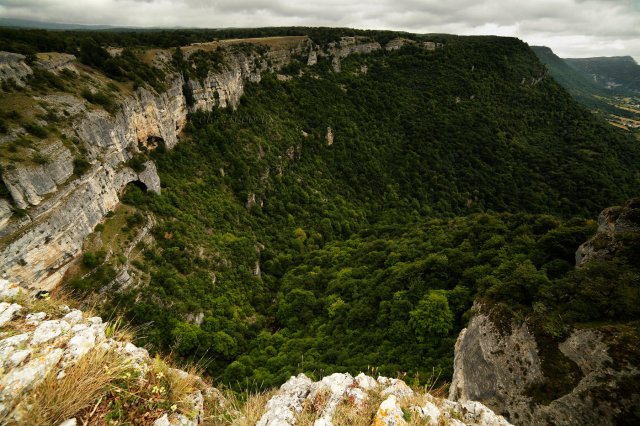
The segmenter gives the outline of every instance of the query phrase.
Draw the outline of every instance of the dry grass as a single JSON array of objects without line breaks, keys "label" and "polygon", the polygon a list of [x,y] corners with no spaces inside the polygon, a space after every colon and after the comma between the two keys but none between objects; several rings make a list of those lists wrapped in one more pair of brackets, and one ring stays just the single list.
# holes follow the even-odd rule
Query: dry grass
[{"label": "dry grass", "polygon": [[203,425],[208,426],[220,426],[224,425],[243,426],[254,426],[259,420],[265,412],[267,402],[277,393],[278,389],[272,389],[265,391],[246,391],[239,394],[229,390],[222,391],[222,398],[205,400],[205,416],[203,420]]},{"label": "dry grass", "polygon": [[191,418],[199,413],[192,412],[193,408],[192,402],[190,397],[196,392],[202,382],[199,377],[203,373],[198,367],[194,366],[184,367],[181,371],[171,367],[157,355],[151,366],[151,374],[157,377],[166,377],[166,398],[176,405],[176,409]]},{"label": "dry grass", "polygon": [[305,399],[302,412],[296,416],[296,424],[302,426],[312,426],[314,423],[320,416],[327,405],[331,396],[331,391],[327,388],[321,389],[311,398]]},{"label": "dry grass", "polygon": [[333,418],[333,424],[337,426],[370,426],[380,405],[385,398],[381,395],[379,391],[374,390],[369,392],[367,397],[359,407],[352,401],[346,400],[339,404]]},{"label": "dry grass", "polygon": [[127,368],[122,357],[112,351],[102,351],[94,350],[79,360],[77,364],[67,369],[65,377],[59,380],[56,377],[56,372],[52,373],[39,385],[33,391],[23,403],[25,407],[29,407],[29,412],[26,420],[19,424],[27,426],[41,426],[57,424],[69,418],[75,417],[84,410],[95,405],[107,392],[116,378],[124,373]]}]

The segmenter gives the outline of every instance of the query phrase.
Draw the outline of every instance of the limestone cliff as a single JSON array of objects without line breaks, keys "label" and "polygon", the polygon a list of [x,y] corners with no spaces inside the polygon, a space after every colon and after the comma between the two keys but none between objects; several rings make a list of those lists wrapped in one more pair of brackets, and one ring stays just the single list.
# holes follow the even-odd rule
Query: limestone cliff
[{"label": "limestone cliff", "polygon": [[[380,43],[361,37],[346,37],[325,47],[318,46],[306,37],[294,37],[292,43],[256,48],[213,42],[223,53],[223,62],[209,71],[203,79],[193,78],[186,81],[171,65],[171,55],[166,51],[155,52],[152,63],[166,72],[165,90],[159,93],[150,88],[140,87],[132,91],[120,89],[110,95],[116,107],[110,113],[80,97],[76,91],[33,95],[29,101],[38,125],[55,125],[57,131],[33,146],[38,161],[17,161],[2,162],[2,180],[12,199],[0,199],[0,276],[32,288],[49,289],[59,283],[70,264],[80,253],[84,239],[118,203],[121,193],[130,182],[138,181],[150,191],[160,192],[160,182],[153,163],[147,162],[143,171],[135,171],[127,164],[135,157],[162,144],[169,150],[177,144],[189,111],[238,106],[246,82],[259,82],[263,73],[280,69],[294,58],[314,63],[321,57],[332,59],[336,71],[340,71],[340,60],[354,53],[365,54],[381,48]],[[29,84],[29,77],[36,68],[42,71],[70,75],[90,92],[113,90],[115,84],[104,76],[77,66],[73,56],[58,53],[40,54],[29,65],[23,55],[0,53],[0,81],[13,80],[19,85]],[[0,145],[14,143],[27,134],[27,129],[13,129],[0,140]],[[52,111],[65,118],[63,123],[48,122],[46,118]],[[188,46],[186,56],[199,49],[212,49],[208,44]],[[76,169],[78,157],[88,162],[89,168],[78,173]],[[188,106],[185,90],[190,91]]]},{"label": "limestone cliff", "polygon": [[[472,320],[459,336],[455,346],[454,372],[449,397],[452,401],[478,400],[518,425],[604,425],[631,424],[640,411],[640,369],[637,363],[638,354],[632,325],[609,325],[589,324],[576,326],[563,339],[551,338],[531,319],[514,317],[499,306],[487,304],[474,305]],[[579,247],[576,256],[576,265],[583,268],[590,262],[605,259],[637,245],[640,228],[639,200],[632,200],[624,206],[605,209],[599,216],[597,235]]]}]

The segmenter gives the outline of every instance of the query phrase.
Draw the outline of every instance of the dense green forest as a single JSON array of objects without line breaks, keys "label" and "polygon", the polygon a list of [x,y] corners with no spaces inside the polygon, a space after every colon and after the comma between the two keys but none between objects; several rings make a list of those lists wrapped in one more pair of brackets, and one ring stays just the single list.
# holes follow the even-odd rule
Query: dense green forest
[{"label": "dense green forest", "polygon": [[[160,171],[163,195],[148,194],[132,185],[122,200],[139,211],[126,221],[132,234],[150,212],[155,216],[154,241],[132,265],[149,280],[149,285],[115,294],[104,310],[122,312],[136,325],[146,324],[141,342],[186,360],[203,361],[216,380],[234,385],[249,379],[265,386],[278,384],[300,370],[316,376],[337,371],[361,372],[371,367],[392,376],[401,371],[424,382],[435,372],[450,378],[455,339],[474,300],[502,303],[512,315],[537,315],[541,331],[551,339],[563,338],[573,322],[638,319],[640,271],[632,253],[587,269],[574,270],[574,250],[595,232],[595,215],[606,206],[622,202],[636,193],[639,182],[640,146],[583,109],[552,79],[530,49],[519,40],[489,37],[451,37],[444,48],[431,52],[414,47],[344,59],[341,74],[333,73],[325,59],[313,68],[297,64],[286,70],[296,77],[284,82],[266,74],[260,84],[249,84],[237,110],[192,113],[182,142],[172,150],[150,152]],[[99,253],[86,253],[84,263],[97,269],[89,276],[68,283],[76,291],[91,293],[113,278],[115,272]],[[625,276],[614,289],[608,284],[610,276]],[[330,145],[325,138],[329,127],[335,137]],[[192,320],[202,312],[200,326]]]},{"label": "dense green forest", "polygon": [[[574,58],[569,58],[565,59],[566,63],[572,68],[586,77],[593,80],[602,87],[607,87],[611,92],[627,95],[636,95],[640,93],[640,67],[631,56],[621,56],[619,57]],[[612,86],[608,83],[614,83]]]}]

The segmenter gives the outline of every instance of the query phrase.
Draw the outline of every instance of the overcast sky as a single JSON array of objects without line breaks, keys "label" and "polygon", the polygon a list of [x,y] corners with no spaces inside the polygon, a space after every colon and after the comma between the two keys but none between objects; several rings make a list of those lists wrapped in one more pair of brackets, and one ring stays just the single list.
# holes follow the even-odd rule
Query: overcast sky
[{"label": "overcast sky", "polygon": [[631,55],[640,63],[640,0],[365,0],[159,0],[0,0],[0,17],[68,23],[166,27],[247,27],[270,26],[339,26],[374,29],[390,29],[421,33],[439,32],[459,34],[490,34],[516,36],[533,45],[547,45],[562,57],[578,57]]}]

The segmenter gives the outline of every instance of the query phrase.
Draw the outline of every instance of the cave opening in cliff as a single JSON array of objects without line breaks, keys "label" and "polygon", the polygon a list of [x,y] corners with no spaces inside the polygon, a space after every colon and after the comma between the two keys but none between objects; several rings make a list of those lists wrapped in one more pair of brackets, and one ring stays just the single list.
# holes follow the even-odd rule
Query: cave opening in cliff
[{"label": "cave opening in cliff", "polygon": [[126,189],[125,187],[125,192],[131,188],[132,187],[136,187],[143,191],[143,192],[147,192],[149,190],[148,189],[147,185],[140,180],[138,179],[139,180],[135,180],[128,183]]}]

